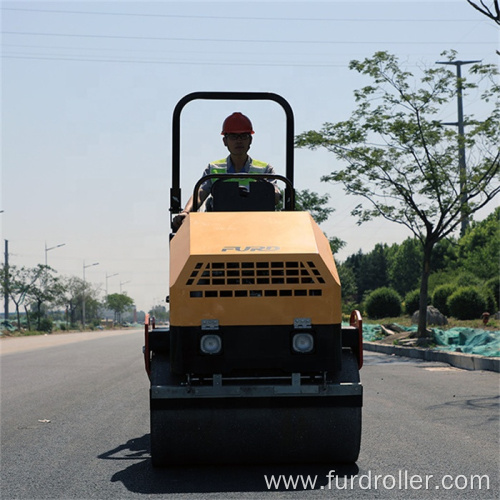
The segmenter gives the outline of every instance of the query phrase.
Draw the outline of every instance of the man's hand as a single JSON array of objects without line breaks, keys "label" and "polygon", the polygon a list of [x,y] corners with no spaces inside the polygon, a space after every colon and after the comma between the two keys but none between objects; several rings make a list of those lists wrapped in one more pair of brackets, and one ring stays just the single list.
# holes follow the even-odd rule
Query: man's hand
[{"label": "man's hand", "polygon": [[172,224],[174,230],[177,231],[184,221],[184,220],[188,214],[188,212],[184,211],[175,216],[173,219]]}]

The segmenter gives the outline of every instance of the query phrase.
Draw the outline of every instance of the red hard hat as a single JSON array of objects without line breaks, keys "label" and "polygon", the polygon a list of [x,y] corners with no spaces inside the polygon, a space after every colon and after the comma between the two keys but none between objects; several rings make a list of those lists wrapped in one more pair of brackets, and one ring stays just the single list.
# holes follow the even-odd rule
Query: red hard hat
[{"label": "red hard hat", "polygon": [[254,134],[254,133],[250,119],[238,111],[229,116],[224,120],[221,135],[232,133],[247,133]]}]

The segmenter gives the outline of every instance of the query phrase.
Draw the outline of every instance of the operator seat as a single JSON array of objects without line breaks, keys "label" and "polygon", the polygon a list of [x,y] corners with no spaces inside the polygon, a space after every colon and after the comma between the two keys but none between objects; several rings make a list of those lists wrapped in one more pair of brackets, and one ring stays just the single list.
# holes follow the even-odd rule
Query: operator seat
[{"label": "operator seat", "polygon": [[213,198],[213,211],[217,211],[221,212],[228,211],[275,211],[275,185],[267,181],[258,181],[249,183],[248,188],[239,186],[237,182],[226,182],[218,180],[213,184],[211,193]]}]

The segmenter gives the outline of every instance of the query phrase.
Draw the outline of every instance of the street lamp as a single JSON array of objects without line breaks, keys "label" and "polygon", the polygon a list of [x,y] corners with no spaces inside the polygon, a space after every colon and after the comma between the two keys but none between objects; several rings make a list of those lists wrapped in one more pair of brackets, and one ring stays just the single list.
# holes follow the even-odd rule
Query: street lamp
[{"label": "street lamp", "polygon": [[47,255],[48,251],[64,246],[65,246],[65,243],[61,244],[48,248],[46,242],[45,243],[45,266],[47,266]]},{"label": "street lamp", "polygon": [[86,265],[85,266],[85,261],[83,261],[83,289],[82,310],[82,320],[83,328],[85,328],[85,269],[90,267],[99,265],[99,263],[97,262],[92,264]]},{"label": "street lamp", "polygon": [[117,276],[120,274],[118,273],[114,273],[116,274],[108,275],[106,272],[106,298],[108,295],[108,278],[115,277],[113,276]]},{"label": "street lamp", "polygon": [[130,283],[130,279],[129,281],[121,282],[120,283],[120,294],[122,294],[122,285],[129,283]]}]

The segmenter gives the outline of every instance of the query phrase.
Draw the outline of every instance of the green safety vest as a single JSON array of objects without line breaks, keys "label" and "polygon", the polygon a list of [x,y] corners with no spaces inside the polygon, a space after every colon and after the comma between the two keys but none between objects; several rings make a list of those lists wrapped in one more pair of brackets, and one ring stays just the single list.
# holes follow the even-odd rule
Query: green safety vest
[{"label": "green safety vest", "polygon": [[[218,160],[210,164],[210,174],[227,174],[227,160],[225,157],[224,159]],[[264,162],[252,159],[249,169],[248,173],[263,174],[268,173],[266,171],[268,164]],[[245,179],[238,179],[229,179],[224,182],[239,182],[239,185],[243,187],[248,187],[250,182],[254,182],[256,180],[251,178]],[[213,183],[216,179],[212,179]],[[246,171],[241,173],[247,173]]]}]

